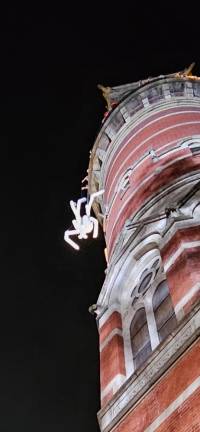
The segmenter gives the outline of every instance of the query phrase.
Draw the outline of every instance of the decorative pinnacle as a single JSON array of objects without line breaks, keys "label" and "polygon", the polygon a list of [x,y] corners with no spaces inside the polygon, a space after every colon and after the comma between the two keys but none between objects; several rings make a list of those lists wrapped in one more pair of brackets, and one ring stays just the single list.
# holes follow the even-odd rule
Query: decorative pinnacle
[{"label": "decorative pinnacle", "polygon": [[195,65],[195,62],[192,62],[189,66],[184,69],[184,70],[177,73],[176,74],[177,77],[193,77],[192,71]]},{"label": "decorative pinnacle", "polygon": [[187,76],[192,75],[192,71],[195,65],[195,62],[193,62],[189,65],[190,66],[186,68],[183,73]]},{"label": "decorative pinnacle", "polygon": [[107,103],[107,109],[110,110],[112,109],[110,108],[112,108],[110,99],[111,87],[104,87],[103,85],[99,84],[97,86],[102,92],[102,94]]}]

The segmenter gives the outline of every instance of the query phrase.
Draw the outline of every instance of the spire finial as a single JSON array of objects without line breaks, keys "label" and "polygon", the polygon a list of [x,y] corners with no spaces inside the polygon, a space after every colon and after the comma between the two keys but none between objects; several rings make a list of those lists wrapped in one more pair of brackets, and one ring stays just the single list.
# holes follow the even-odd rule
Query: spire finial
[{"label": "spire finial", "polygon": [[192,71],[195,65],[195,62],[193,62],[188,66],[190,67],[185,68],[185,71],[184,69],[183,73],[185,76],[189,76],[192,75]]},{"label": "spire finial", "polygon": [[102,94],[107,103],[107,109],[110,110],[111,110],[111,104],[110,97],[111,89],[110,87],[106,87],[100,84],[97,85],[97,86],[102,92]]}]

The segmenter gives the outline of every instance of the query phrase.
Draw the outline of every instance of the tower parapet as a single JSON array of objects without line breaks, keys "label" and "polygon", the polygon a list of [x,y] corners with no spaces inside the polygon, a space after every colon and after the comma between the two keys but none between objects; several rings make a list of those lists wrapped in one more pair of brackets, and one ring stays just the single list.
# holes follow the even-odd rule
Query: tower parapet
[{"label": "tower parapet", "polygon": [[199,301],[200,291],[200,79],[190,75],[190,69],[182,72],[145,80],[122,86],[106,89],[108,111],[91,153],[88,184],[90,194],[103,189],[104,193],[93,206],[96,215],[102,225],[105,234],[107,265],[105,281],[98,299],[96,312],[100,338],[101,409],[98,415],[101,431],[123,432],[133,430],[138,431],[169,430],[170,422],[174,422],[177,431],[194,430],[185,428],[187,411],[182,405],[183,401],[193,415],[190,420],[193,427],[200,422],[196,400],[200,393],[200,348],[198,340],[200,321]]}]

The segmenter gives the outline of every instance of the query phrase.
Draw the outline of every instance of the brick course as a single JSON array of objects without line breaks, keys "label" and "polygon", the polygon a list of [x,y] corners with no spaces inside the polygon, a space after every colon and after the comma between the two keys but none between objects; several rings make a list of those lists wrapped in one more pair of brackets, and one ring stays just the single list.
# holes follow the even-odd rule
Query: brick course
[{"label": "brick course", "polygon": [[116,334],[112,338],[109,342],[103,349],[100,354],[100,364],[101,366],[100,373],[101,391],[119,374],[125,375],[124,348],[123,339],[120,335]]},{"label": "brick course", "polygon": [[160,427],[156,429],[156,432],[199,432],[200,430],[200,388],[194,392],[194,394],[187,399],[167,420],[163,422]]},{"label": "brick course", "polygon": [[100,325],[99,332],[100,344],[105,340],[114,329],[122,329],[122,324],[121,317],[119,312],[116,311],[112,313],[105,323],[101,326]]},{"label": "brick course", "polygon": [[[200,374],[200,343],[198,341],[185,354],[165,375],[134,409],[132,409],[118,425],[111,430],[114,432],[144,432],[147,427],[191,384]],[[193,429],[183,429],[185,432]],[[169,431],[166,427],[163,431]],[[178,431],[180,429],[173,429]]]},{"label": "brick course", "polygon": [[172,166],[164,168],[162,172],[158,175],[155,175],[151,178],[143,185],[136,191],[133,187],[129,189],[127,194],[124,199],[126,204],[124,205],[123,212],[121,210],[124,201],[117,197],[114,205],[110,213],[109,217],[107,221],[106,232],[106,239],[108,251],[108,255],[110,256],[117,236],[120,232],[126,221],[132,215],[152,196],[161,191],[163,187],[167,184],[179,179],[182,176],[192,171],[199,170],[200,168],[200,157],[191,157],[184,160],[176,161]]},{"label": "brick course", "polygon": [[[195,248],[185,249],[177,259],[167,273],[167,278],[169,289],[172,299],[174,306],[182,299],[196,283],[200,282],[200,246]],[[189,303],[186,311],[189,312]]]}]

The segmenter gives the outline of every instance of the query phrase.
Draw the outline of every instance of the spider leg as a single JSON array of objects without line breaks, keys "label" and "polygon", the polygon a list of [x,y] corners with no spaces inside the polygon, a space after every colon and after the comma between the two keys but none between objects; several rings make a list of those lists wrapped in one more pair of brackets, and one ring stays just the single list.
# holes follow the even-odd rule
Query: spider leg
[{"label": "spider leg", "polygon": [[80,215],[80,210],[82,203],[86,202],[88,200],[84,197],[82,198],[80,198],[77,202],[77,210],[79,213]]},{"label": "spider leg", "polygon": [[66,230],[64,234],[64,240],[71,245],[74,249],[79,250],[80,248],[71,238],[70,240],[70,236],[79,234],[79,231],[77,230]]},{"label": "spider leg", "polygon": [[80,212],[81,204],[84,202],[86,202],[86,198],[85,197],[80,199],[77,201],[77,205],[73,200],[70,201],[70,205],[73,212],[79,224],[80,222],[81,224],[81,217]]},{"label": "spider leg", "polygon": [[77,220],[77,207],[76,202],[75,202],[72,200],[70,200],[70,205],[73,212]]},{"label": "spider leg", "polygon": [[93,228],[94,226],[93,231],[93,238],[97,238],[98,234],[98,222],[96,218],[92,217],[90,217],[90,219],[93,223]]},{"label": "spider leg", "polygon": [[104,192],[104,190],[100,190],[100,191],[93,193],[90,195],[89,203],[88,204],[87,203],[85,207],[87,216],[90,216],[91,209],[94,199],[98,196],[103,194]]}]

